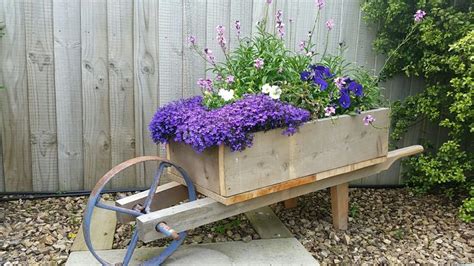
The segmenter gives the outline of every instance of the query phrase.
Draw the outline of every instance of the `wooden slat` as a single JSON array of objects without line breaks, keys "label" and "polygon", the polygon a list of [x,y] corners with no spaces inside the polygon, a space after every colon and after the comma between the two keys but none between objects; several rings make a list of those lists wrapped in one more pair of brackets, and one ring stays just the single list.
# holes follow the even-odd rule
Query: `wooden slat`
[{"label": "wooden slat", "polygon": [[252,226],[258,234],[262,239],[288,238],[293,238],[293,235],[277,216],[269,206],[266,206],[261,208],[244,213]]},{"label": "wooden slat", "polygon": [[241,38],[249,37],[251,35],[252,27],[252,14],[253,0],[243,0],[239,1],[230,1],[230,20],[229,27],[228,31],[230,36],[229,39],[229,46],[232,50],[238,47],[239,43],[236,32],[235,25],[235,21],[239,20],[241,25],[241,35],[240,33]]},{"label": "wooden slat", "polygon": [[[157,155],[158,149],[149,136],[148,125],[152,118],[158,106],[159,90],[158,92],[159,76],[158,51],[158,1],[150,0],[139,0],[134,2],[134,57],[135,87],[134,91],[135,113],[136,156],[147,155]],[[137,166],[137,185],[142,188],[150,184],[157,165],[156,163],[149,163],[143,166]]]},{"label": "wooden slat", "polygon": [[57,191],[59,187],[58,169],[56,109],[54,72],[53,31],[52,0],[36,0],[34,1],[26,1],[25,11],[26,46],[28,81],[28,102],[29,118],[31,137],[32,168],[33,188],[34,191]]},{"label": "wooden slat", "polygon": [[386,162],[368,167],[315,182],[259,197],[254,198],[246,202],[242,202],[227,206],[210,198],[205,198],[175,206],[141,216],[137,218],[137,224],[139,232],[139,236],[142,241],[147,242],[164,237],[154,229],[157,223],[163,221],[167,223],[170,227],[179,232],[190,229],[235,215],[285,200],[344,183],[386,170],[395,161],[403,157],[419,153],[424,149],[420,146],[412,146],[402,149],[389,152]]},{"label": "wooden slat", "polygon": [[356,56],[357,42],[359,37],[357,33],[359,32],[353,28],[358,25],[359,21],[360,12],[360,1],[346,1],[341,6],[342,10],[341,19],[341,24],[340,39],[345,45],[346,51],[345,49],[344,57],[348,63],[356,63]]},{"label": "wooden slat", "polygon": [[82,71],[83,111],[84,157],[84,189],[91,189],[95,184],[97,180],[111,168],[111,144],[110,139],[109,96],[107,57],[108,52],[107,39],[107,11],[106,1],[88,0],[81,1],[81,28],[82,50]]},{"label": "wooden slat", "polygon": [[78,190],[83,189],[83,152],[82,129],[82,98],[81,75],[81,61],[80,0],[57,0],[53,1],[54,37],[54,49],[56,101],[57,130],[58,150],[58,162],[59,190],[63,191]]},{"label": "wooden slat", "polygon": [[[293,25],[291,31],[294,31],[294,38],[292,34],[293,45],[292,47],[295,51],[299,52],[299,48],[298,44],[302,41],[308,41],[308,32],[311,31],[315,21],[317,12],[315,6],[314,1],[299,0],[297,5],[292,2],[289,7],[288,15],[294,19]],[[313,41],[311,42],[315,43],[315,40],[318,40],[318,35],[314,32]],[[311,10],[311,13],[306,11]]]},{"label": "wooden slat", "polygon": [[[326,49],[326,54],[336,55],[338,51],[340,39],[340,34],[342,29],[341,8],[343,5],[343,0],[334,0],[332,1],[326,1],[325,7],[321,11],[321,15],[320,20],[317,26],[318,28],[317,35],[315,36],[316,42],[319,44],[316,51],[320,54],[315,58],[320,59]],[[326,26],[326,22],[331,19],[334,21],[334,26],[332,30],[328,30]],[[317,9],[314,6],[313,9]]]},{"label": "wooden slat", "polygon": [[[91,229],[90,231],[92,244],[95,250],[108,250],[112,248],[117,219],[115,213],[112,211],[99,208],[95,208],[92,215],[91,222]],[[83,228],[82,224],[75,238],[72,246],[70,250],[73,251],[79,251],[88,250],[84,239],[83,232]],[[110,205],[114,205],[114,202],[110,201],[106,201],[105,204]]]},{"label": "wooden slat", "polygon": [[[205,17],[206,15],[206,47],[212,50],[213,53],[216,58],[216,62],[221,62],[225,60],[224,54],[216,39],[217,33],[215,28],[219,25],[223,25],[225,28],[225,38],[229,41],[230,23],[230,0],[207,0],[207,7]],[[208,76],[215,76],[209,72],[208,72]],[[207,66],[209,69],[212,65],[208,63]]]},{"label": "wooden slat", "polygon": [[206,37],[206,28],[202,26],[206,24],[206,18],[204,15],[206,12],[206,6],[203,1],[185,0],[183,10],[183,86],[183,97],[188,97],[201,94],[201,90],[196,83],[199,78],[205,78],[205,72],[206,62],[189,46],[187,38],[192,35],[197,37],[197,42],[201,48],[206,42],[205,35]]},{"label": "wooden slat", "polygon": [[33,191],[32,181],[30,139],[28,105],[28,94],[26,60],[26,48],[24,14],[24,1],[4,0],[1,6],[1,12],[5,22],[4,35],[0,39],[0,59],[1,69],[0,73],[2,82],[4,89],[0,90],[0,94],[2,122],[2,134],[4,175],[5,191],[9,192],[18,191]]},{"label": "wooden slat", "polygon": [[[107,0],[107,32],[109,46],[108,51],[108,57],[110,100],[111,154],[112,165],[118,164],[128,159],[135,157],[135,138],[134,115],[134,90],[133,41],[133,0]],[[137,187],[136,173],[135,169],[128,169],[112,180],[112,188],[128,188]]]},{"label": "wooden slat", "polygon": [[[171,206],[176,205],[180,202],[188,199],[188,192],[187,187],[173,181],[160,186],[156,189],[154,199],[151,204],[150,209],[151,211],[155,211],[163,209]],[[149,190],[141,192],[116,201],[116,206],[131,209],[138,204],[143,205],[148,195]],[[120,223],[126,223],[135,220],[135,217],[119,213],[117,213],[117,217]]]},{"label": "wooden slat", "polygon": [[[2,133],[3,130],[1,130],[4,127],[3,122],[3,118],[0,114],[0,193],[5,191],[5,178],[4,174],[3,157]],[[4,28],[5,28],[5,19],[3,11],[4,11],[4,1],[0,0],[0,34],[2,33]],[[3,81],[3,76],[4,75],[0,74],[0,99],[5,97],[5,93],[4,92],[5,90],[3,86],[4,82]],[[0,60],[3,60],[2,55],[0,51]],[[0,105],[2,103],[1,99],[0,101]],[[0,64],[0,68],[1,70],[1,66]]]}]

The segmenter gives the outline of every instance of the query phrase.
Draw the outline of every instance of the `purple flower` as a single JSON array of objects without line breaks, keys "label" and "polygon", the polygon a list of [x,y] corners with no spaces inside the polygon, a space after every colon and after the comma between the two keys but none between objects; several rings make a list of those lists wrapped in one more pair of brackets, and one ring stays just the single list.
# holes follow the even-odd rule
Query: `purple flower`
[{"label": "purple flower", "polygon": [[192,46],[194,46],[196,42],[196,37],[192,35],[188,37],[188,43]]},{"label": "purple flower", "polygon": [[213,65],[215,65],[215,58],[213,54],[212,50],[211,50],[207,48],[205,48],[204,51],[209,62],[210,63]]},{"label": "purple flower", "polygon": [[421,22],[424,18],[426,14],[426,12],[422,10],[417,10],[415,14],[414,13],[414,18],[415,22]]},{"label": "purple flower", "polygon": [[221,25],[218,25],[216,28],[217,36],[216,38],[220,47],[225,51],[226,47],[226,40],[224,36],[225,32],[225,27]]},{"label": "purple flower", "polygon": [[275,18],[276,16],[276,27],[278,31],[278,35],[282,38],[284,37],[285,33],[284,25],[285,25],[282,20],[282,16],[283,14],[282,10],[278,10],[276,13]]},{"label": "purple flower", "polygon": [[208,79],[205,79],[201,78],[197,81],[197,85],[204,91],[212,91],[213,89],[212,84],[213,86],[213,84],[212,80]]},{"label": "purple flower", "polygon": [[325,5],[325,0],[315,0],[315,4],[318,9],[321,10]]},{"label": "purple flower", "polygon": [[241,22],[238,20],[236,20],[235,23],[235,28],[237,33],[237,37],[240,38],[241,30]]},{"label": "purple flower", "polygon": [[328,82],[324,79],[332,78],[332,75],[329,68],[321,65],[310,65],[309,67],[310,71],[304,71],[300,73],[300,77],[302,81],[307,81],[311,80],[313,83],[313,85],[319,86],[321,91],[325,91],[328,86]]},{"label": "purple flower", "polygon": [[329,117],[335,114],[336,111],[334,107],[333,106],[329,106],[324,109],[325,112],[325,116],[328,117]]},{"label": "purple flower", "polygon": [[351,103],[351,101],[349,93],[350,92],[345,89],[341,89],[343,90],[340,90],[340,95],[341,93],[339,100],[339,104],[340,104],[342,108],[346,109],[350,107]]},{"label": "purple flower", "polygon": [[272,2],[272,0],[266,0],[267,5],[268,4],[271,4]]},{"label": "purple flower", "polygon": [[258,58],[254,60],[254,64],[255,68],[259,69],[263,68],[264,64],[264,59],[260,58]]},{"label": "purple flower", "polygon": [[334,26],[334,21],[333,19],[329,19],[325,24],[328,29],[328,30],[332,30]]},{"label": "purple flower", "polygon": [[338,77],[334,79],[334,82],[336,86],[340,89],[342,89],[346,84],[346,78],[342,77]]},{"label": "purple flower", "polygon": [[172,140],[190,145],[194,150],[201,152],[210,147],[223,144],[229,146],[232,151],[240,151],[252,145],[253,132],[262,131],[278,128],[286,127],[282,134],[290,135],[296,132],[299,126],[310,119],[310,114],[307,110],[301,109],[280,101],[271,99],[268,95],[260,94],[256,95],[247,95],[242,99],[226,105],[221,108],[209,110],[202,105],[202,97],[198,96],[189,99],[172,102],[160,108],[155,114],[149,126],[154,143],[165,143]]},{"label": "purple flower", "polygon": [[230,84],[234,82],[234,76],[230,75],[228,76],[227,77],[225,81],[226,83]]},{"label": "purple flower", "polygon": [[366,115],[363,119],[364,125],[367,126],[370,124],[373,124],[371,123],[375,122],[375,117],[373,117],[373,116],[369,114],[370,115]]}]

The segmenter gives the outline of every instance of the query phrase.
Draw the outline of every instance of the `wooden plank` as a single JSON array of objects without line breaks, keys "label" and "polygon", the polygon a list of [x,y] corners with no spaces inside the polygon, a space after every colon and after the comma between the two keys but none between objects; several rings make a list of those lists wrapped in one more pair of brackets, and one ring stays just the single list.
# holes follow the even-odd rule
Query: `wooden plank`
[{"label": "wooden plank", "polygon": [[[134,90],[133,41],[133,0],[119,0],[121,1],[107,0],[107,33],[109,45],[108,52],[108,67],[110,96],[111,158],[112,165],[118,164],[128,159],[135,157],[135,138],[134,115]],[[127,169],[112,180],[112,188],[130,188],[137,187],[136,173],[136,169]]]},{"label": "wooden plank", "polygon": [[[229,40],[230,10],[230,0],[207,0],[206,13],[206,47],[212,50],[217,62],[222,62],[225,60],[225,56],[223,52],[216,39],[217,34],[216,29],[217,25],[221,25],[225,27],[225,36],[226,40]],[[214,76],[209,70],[207,74],[210,78]],[[213,66],[207,62],[206,67],[209,68]]]},{"label": "wooden plank", "polygon": [[[320,20],[317,26],[318,28],[317,35],[313,37],[318,44],[319,44],[316,51],[319,53],[316,57],[318,61],[323,55],[326,50],[326,55],[338,55],[339,42],[342,41],[341,34],[343,19],[341,18],[341,14],[343,6],[343,0],[334,0],[332,1],[327,1],[324,7],[321,11],[321,15]],[[326,26],[326,22],[332,19],[334,23],[334,27],[330,31]],[[317,9],[314,6],[313,9]]]},{"label": "wooden plank", "polygon": [[[93,246],[95,250],[108,250],[112,248],[114,237],[115,230],[117,222],[115,212],[99,208],[95,208],[92,215],[90,229],[91,241]],[[88,250],[84,239],[83,230],[83,226],[82,224],[75,238],[72,246],[70,250],[73,251],[84,251]],[[114,201],[105,201],[104,203],[108,205],[114,205]]]},{"label": "wooden plank", "polygon": [[190,36],[195,36],[197,39],[197,43],[200,48],[206,43],[205,35],[206,37],[206,28],[201,25],[206,25],[206,17],[202,14],[206,14],[206,6],[203,2],[205,1],[184,0],[183,15],[183,72],[183,97],[188,97],[201,94],[201,90],[196,83],[199,78],[204,78],[206,74],[205,73],[206,63],[190,46],[187,39]]},{"label": "wooden plank", "polygon": [[[155,194],[154,199],[151,204],[150,209],[151,211],[155,211],[163,209],[177,204],[182,201],[188,199],[188,191],[186,187],[176,182],[170,182],[163,185],[157,187]],[[115,202],[116,206],[131,209],[138,204],[143,205],[148,195],[149,190],[147,190],[142,192],[120,199]],[[120,223],[125,223],[136,220],[134,217],[120,213],[117,213],[117,218]]]},{"label": "wooden plank", "polygon": [[349,63],[355,63],[357,54],[356,52],[358,39],[358,29],[354,29],[358,25],[361,13],[360,12],[360,1],[346,1],[341,6],[342,10],[341,21],[341,31],[340,40],[344,43],[346,50],[344,54],[344,59]]},{"label": "wooden plank", "polygon": [[266,206],[261,208],[244,213],[252,226],[258,234],[262,239],[288,238],[293,238],[293,235],[288,229],[276,215],[270,207]]},{"label": "wooden plank", "polygon": [[[388,109],[383,108],[367,112],[355,117],[347,116],[340,116],[335,120],[328,118],[309,122],[300,128],[298,133],[289,137],[281,135],[281,129],[277,129],[266,132],[258,132],[254,135],[253,146],[241,152],[232,152],[226,146],[224,158],[226,190],[223,196],[229,196],[300,177],[380,157],[386,156],[388,149],[388,130],[389,122]],[[376,117],[378,128],[365,126],[362,122],[363,116],[369,113]],[[182,163],[183,168],[188,165]]]},{"label": "wooden plank", "polygon": [[51,0],[25,1],[25,21],[26,43],[28,82],[28,102],[29,118],[31,137],[32,168],[33,188],[34,191],[57,191],[59,188],[58,167],[57,128],[55,98],[53,39],[53,25],[52,4]]},{"label": "wooden plank", "polygon": [[[152,118],[158,106],[159,91],[157,89],[159,82],[158,45],[158,1],[150,0],[139,0],[134,2],[134,56],[135,88],[134,92],[136,153],[136,156],[149,155],[154,155],[158,154],[158,149],[149,136],[148,125]],[[144,187],[150,184],[157,166],[156,162],[152,162],[144,165],[137,166],[137,187]]]},{"label": "wooden plank", "polygon": [[348,183],[343,183],[338,185],[330,187],[331,197],[331,202],[332,216],[333,226],[337,229],[342,230],[346,230],[348,226],[348,220],[349,200],[348,193],[349,195]]},{"label": "wooden plank", "polygon": [[[267,186],[250,191],[230,196],[223,196],[196,183],[194,183],[196,190],[200,193],[216,200],[226,205],[229,205],[249,200],[254,198],[299,186],[346,173],[359,169],[382,163],[386,161],[386,157],[382,157],[373,159],[342,167],[294,179],[272,185]],[[169,175],[171,179],[184,185],[185,183],[183,179],[179,176],[173,174]]]},{"label": "wooden plank", "polygon": [[2,120],[2,133],[4,177],[5,189],[6,192],[20,191],[33,191],[32,178],[29,122],[28,103],[28,93],[26,59],[26,49],[24,11],[25,1],[18,1],[10,0],[1,2],[1,12],[5,22],[4,35],[0,39],[0,69],[1,67],[0,75],[4,89],[0,90],[0,104]]},{"label": "wooden plank", "polygon": [[90,189],[96,184],[97,180],[111,168],[111,154],[109,104],[108,67],[107,25],[106,1],[86,0],[81,2],[81,28],[82,50],[82,68],[83,110],[84,172],[84,189]]},{"label": "wooden plank", "polygon": [[82,119],[82,97],[81,74],[81,35],[80,0],[59,0],[53,1],[54,37],[54,54],[56,103],[58,154],[58,167],[59,191],[83,190],[83,160]]},{"label": "wooden plank", "polygon": [[[215,193],[220,194],[220,180],[218,147],[212,147],[203,151],[202,153],[198,153],[193,150],[187,145],[182,143],[170,142],[168,146],[168,153],[167,158],[178,165],[182,166],[192,179],[194,184],[205,187]],[[177,171],[172,170],[176,175]]]},{"label": "wooden plank", "polygon": [[382,163],[318,181],[302,186],[300,186],[259,197],[254,198],[246,202],[242,202],[227,206],[211,198],[205,198],[164,209],[141,216],[137,218],[137,224],[139,232],[139,237],[142,241],[147,242],[164,237],[154,229],[157,223],[164,221],[172,228],[177,231],[183,231],[216,221],[278,202],[330,187],[374,174],[387,169],[398,159],[421,152],[423,148],[418,145],[389,152],[386,161]]},{"label": "wooden plank", "polygon": [[[2,128],[4,127],[3,122],[2,116],[0,114],[0,192],[4,192],[5,190],[5,178],[4,174],[3,157],[2,133]],[[3,30],[5,27],[5,18],[3,13],[4,7],[3,8],[4,2],[5,1],[1,0],[0,1],[0,35],[3,34]],[[5,92],[4,94],[5,88],[3,86],[4,82],[3,81],[3,76],[4,75],[0,74],[0,98],[4,98],[5,96]],[[4,58],[2,58],[2,53],[0,51],[0,60]],[[0,100],[0,106],[2,102],[1,100]],[[0,65],[0,70],[1,68],[1,63]],[[1,35],[0,38],[1,40]]]},{"label": "wooden plank", "polygon": [[[289,16],[293,18],[294,22],[291,31],[294,31],[294,38],[292,33],[290,33],[293,41],[293,50],[299,52],[299,48],[298,44],[302,41],[308,41],[308,34],[312,29],[315,22],[317,11],[315,6],[314,1],[300,0],[297,2],[291,1],[291,4],[289,6]],[[313,35],[312,43],[314,44],[318,39],[317,30],[317,26]],[[312,12],[306,12],[310,10]]]}]

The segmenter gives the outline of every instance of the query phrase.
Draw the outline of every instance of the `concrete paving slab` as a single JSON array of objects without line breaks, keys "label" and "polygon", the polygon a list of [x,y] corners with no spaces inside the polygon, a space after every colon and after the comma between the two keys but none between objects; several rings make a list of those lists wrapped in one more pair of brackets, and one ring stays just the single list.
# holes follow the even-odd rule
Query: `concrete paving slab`
[{"label": "concrete paving slab", "polygon": [[270,207],[267,206],[254,210],[244,213],[249,220],[253,227],[262,239],[283,238],[292,238],[293,234],[289,230],[281,221],[276,215]]},{"label": "concrete paving slab", "polygon": [[[166,261],[165,265],[306,265],[319,265],[309,252],[303,247],[299,241],[294,238],[281,238],[279,239],[270,239],[256,240],[246,243],[241,241],[216,243],[183,246]],[[83,265],[100,265],[89,252],[83,251],[71,252],[66,265],[70,266]],[[140,248],[136,249],[130,265],[136,265],[159,254],[163,248]],[[108,261],[114,263],[121,261],[126,251],[122,250],[108,250],[98,251],[99,255]]]}]

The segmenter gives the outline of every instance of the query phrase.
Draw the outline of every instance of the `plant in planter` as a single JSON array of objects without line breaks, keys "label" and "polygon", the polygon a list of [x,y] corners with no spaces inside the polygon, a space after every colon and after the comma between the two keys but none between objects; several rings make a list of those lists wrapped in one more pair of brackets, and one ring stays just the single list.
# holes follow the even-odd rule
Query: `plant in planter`
[{"label": "plant in planter", "polygon": [[[376,79],[362,69],[345,63],[341,55],[330,55],[326,53],[327,45],[322,54],[315,53],[318,45],[310,32],[307,40],[300,41],[298,52],[290,51],[284,44],[285,26],[282,10],[278,10],[274,17],[276,28],[272,30],[268,29],[268,6],[272,1],[267,1],[265,16],[257,25],[257,34],[249,37],[240,36],[240,23],[236,20],[235,28],[239,43],[235,51],[229,51],[225,37],[225,28],[220,25],[216,27],[217,40],[226,60],[222,62],[216,62],[213,50],[200,48],[195,37],[189,36],[190,47],[211,65],[212,78],[202,78],[197,81],[204,95],[170,103],[157,111],[150,125],[151,136],[155,142],[168,143],[168,157],[184,167],[194,179],[196,186],[200,189],[223,196],[230,196],[344,166],[359,163],[359,167],[368,166],[384,160],[388,150],[388,109],[379,108],[382,102]],[[316,1],[317,16],[312,33],[319,22],[319,14],[324,2]],[[328,36],[335,24],[330,20],[325,23]],[[377,120],[377,127],[369,127]]]}]

